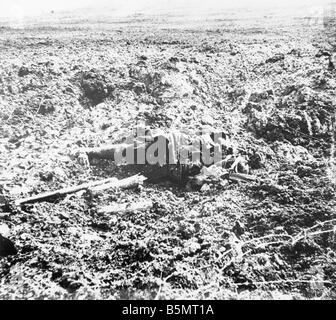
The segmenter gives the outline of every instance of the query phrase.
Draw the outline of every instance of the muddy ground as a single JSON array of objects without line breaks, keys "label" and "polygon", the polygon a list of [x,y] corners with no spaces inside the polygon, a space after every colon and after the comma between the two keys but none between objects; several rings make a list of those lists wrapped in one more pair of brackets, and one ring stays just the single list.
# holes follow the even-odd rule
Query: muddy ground
[{"label": "muddy ground", "polygon": [[[89,27],[80,25],[35,27],[19,30],[4,27],[0,29],[0,187],[1,194],[0,230],[16,246],[17,254],[0,257],[0,299],[178,299],[275,299],[336,298],[335,177],[332,164],[334,149],[336,72],[332,57],[336,44],[332,27],[313,27],[300,23],[290,26],[244,27],[234,24],[185,28],[169,28],[144,21],[131,28],[126,24]],[[120,142],[140,122],[153,128],[190,130],[196,133],[203,127],[224,130],[249,159],[250,173],[274,183],[220,182],[195,190],[167,181],[148,183],[134,190],[109,190],[96,194],[80,192],[52,202],[44,202],[18,207],[12,204],[13,200],[43,192],[109,177],[126,177],[129,173],[109,162],[84,163],[76,156],[82,148]],[[101,206],[116,203],[134,203],[142,200],[153,200],[153,208],[142,212],[103,214],[98,210]]]}]

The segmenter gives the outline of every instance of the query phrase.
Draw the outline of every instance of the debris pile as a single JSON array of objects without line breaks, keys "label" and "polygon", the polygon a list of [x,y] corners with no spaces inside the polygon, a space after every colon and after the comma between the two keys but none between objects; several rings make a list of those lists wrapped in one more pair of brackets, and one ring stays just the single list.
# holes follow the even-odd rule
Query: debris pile
[{"label": "debris pile", "polygon": [[108,97],[110,96],[114,89],[113,84],[109,82],[105,76],[96,70],[93,69],[87,72],[82,75],[81,86],[83,90],[85,98],[89,99],[94,106],[104,101]]}]

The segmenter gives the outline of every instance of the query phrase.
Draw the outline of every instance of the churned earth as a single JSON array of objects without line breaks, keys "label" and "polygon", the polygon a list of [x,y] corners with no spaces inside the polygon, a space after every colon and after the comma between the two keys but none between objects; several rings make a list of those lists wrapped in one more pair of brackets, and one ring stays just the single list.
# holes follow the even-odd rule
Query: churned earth
[{"label": "churned earth", "polygon": [[[5,299],[252,299],[258,298],[275,299],[336,298],[336,235],[335,164],[334,160],[336,75],[333,55],[336,51],[335,28],[331,23],[322,27],[309,25],[300,20],[290,23],[271,22],[255,25],[223,20],[184,27],[157,23],[158,19],[132,19],[133,25],[124,22],[93,24],[89,22],[49,24],[33,24],[25,29],[17,29],[6,26],[0,28],[0,233],[17,248],[10,255],[0,249],[0,298]],[[88,163],[77,158],[78,152],[83,148],[121,142],[140,123],[165,130],[187,130],[196,134],[205,127],[229,133],[231,141],[249,159],[250,173],[269,183],[219,181],[196,190],[168,181],[149,183],[132,190],[105,190],[99,193],[79,192],[53,202],[42,202],[19,207],[13,206],[13,200],[44,192],[110,177],[127,177],[130,173],[108,161]],[[152,200],[153,206],[145,211],[108,214],[98,209],[105,205],[138,202]]]}]

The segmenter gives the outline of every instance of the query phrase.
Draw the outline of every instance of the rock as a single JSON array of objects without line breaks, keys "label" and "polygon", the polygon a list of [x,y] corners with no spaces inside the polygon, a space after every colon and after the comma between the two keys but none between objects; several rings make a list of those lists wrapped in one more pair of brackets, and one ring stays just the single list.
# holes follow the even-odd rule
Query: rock
[{"label": "rock", "polygon": [[79,280],[79,276],[75,274],[69,273],[62,275],[59,281],[59,285],[65,289],[70,293],[72,293],[76,292],[79,288],[83,286],[83,283]]},{"label": "rock", "polygon": [[31,72],[27,67],[23,66],[19,69],[19,71],[18,73],[19,77],[22,77],[27,75],[31,73]]},{"label": "rock", "polygon": [[183,250],[186,255],[192,255],[196,253],[201,250],[201,245],[195,240],[197,239],[191,239],[184,244],[184,248]]},{"label": "rock", "polygon": [[272,57],[267,59],[266,62],[267,63],[274,63],[279,61],[284,60],[285,57],[284,54],[277,54]]},{"label": "rock", "polygon": [[0,224],[0,235],[5,236],[3,237],[8,237],[10,233],[10,231],[9,227],[5,224]]},{"label": "rock", "polygon": [[0,234],[0,257],[5,257],[9,255],[13,255],[17,254],[17,250],[13,242]]},{"label": "rock", "polygon": [[209,185],[208,184],[204,184],[201,188],[200,191],[203,193],[209,192],[211,189]]},{"label": "rock", "polygon": [[211,125],[211,127],[214,123],[214,119],[209,115],[204,115],[201,120],[201,124],[204,125]]}]

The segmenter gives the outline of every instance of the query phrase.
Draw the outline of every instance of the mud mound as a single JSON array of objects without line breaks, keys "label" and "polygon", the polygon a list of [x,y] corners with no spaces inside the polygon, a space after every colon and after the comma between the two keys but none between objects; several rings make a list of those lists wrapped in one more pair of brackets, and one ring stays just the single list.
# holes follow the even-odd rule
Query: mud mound
[{"label": "mud mound", "polygon": [[[146,92],[155,98],[161,105],[168,100],[181,98],[191,96],[194,90],[194,89],[189,82],[187,76],[183,75],[173,62],[167,62],[157,66],[156,69],[146,64],[131,68],[129,72],[130,78],[135,80],[144,87],[146,88]],[[139,91],[136,87],[133,88]]]},{"label": "mud mound", "polygon": [[108,79],[108,77],[102,74],[98,71],[93,68],[91,71],[85,72],[81,75],[81,80],[80,84],[84,94],[84,98],[88,99],[94,106],[102,102],[107,98],[110,97],[115,88],[115,87]]},{"label": "mud mound", "polygon": [[317,92],[310,88],[303,86],[287,86],[279,97],[274,101],[273,105],[268,104],[266,108],[262,103],[269,101],[268,97],[264,95],[263,99],[259,99],[257,104],[248,103],[243,111],[247,114],[246,128],[256,134],[258,138],[266,139],[269,141],[282,141],[289,142],[294,145],[300,145],[306,147],[310,150],[314,150],[315,156],[317,149],[322,151],[325,156],[330,155],[331,146],[333,137],[334,104],[328,95]]}]

